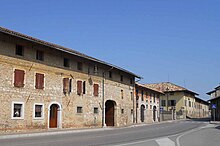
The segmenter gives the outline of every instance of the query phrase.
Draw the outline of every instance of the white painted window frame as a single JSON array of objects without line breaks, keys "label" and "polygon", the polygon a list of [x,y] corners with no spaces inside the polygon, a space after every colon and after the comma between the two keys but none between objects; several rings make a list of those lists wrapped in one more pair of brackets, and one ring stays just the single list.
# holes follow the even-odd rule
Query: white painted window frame
[{"label": "white painted window frame", "polygon": [[[11,107],[11,119],[16,120],[23,120],[24,118],[24,106],[25,106],[24,102],[21,102],[13,101]],[[21,112],[21,117],[14,117],[14,104],[21,104],[22,105]]]},{"label": "white painted window frame", "polygon": [[[33,108],[33,119],[36,120],[43,120],[44,118],[45,113],[44,112],[44,104],[42,103],[34,103]],[[41,110],[42,114],[42,117],[35,117],[35,106],[37,105],[41,105],[42,107],[42,112]]]}]

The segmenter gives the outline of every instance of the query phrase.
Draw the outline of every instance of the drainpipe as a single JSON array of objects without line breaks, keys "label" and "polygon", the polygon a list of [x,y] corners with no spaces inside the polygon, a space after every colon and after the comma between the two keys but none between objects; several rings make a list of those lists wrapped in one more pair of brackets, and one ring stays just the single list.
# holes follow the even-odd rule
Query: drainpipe
[{"label": "drainpipe", "polygon": [[105,90],[104,89],[105,85],[104,87],[105,81],[105,73],[110,71],[114,68],[112,66],[110,69],[103,72],[102,77],[103,77],[102,80],[102,126],[103,128],[106,127],[105,120],[105,98],[104,96],[105,92],[104,94]]}]

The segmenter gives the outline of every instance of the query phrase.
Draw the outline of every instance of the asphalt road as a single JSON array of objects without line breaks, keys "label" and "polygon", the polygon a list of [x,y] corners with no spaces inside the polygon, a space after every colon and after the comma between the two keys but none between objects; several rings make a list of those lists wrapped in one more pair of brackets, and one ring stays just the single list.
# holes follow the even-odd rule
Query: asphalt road
[{"label": "asphalt road", "polygon": [[[133,145],[166,146],[179,145],[177,144],[190,146],[190,139],[193,137],[187,135],[185,138],[185,133],[192,131],[193,129],[197,129],[208,125],[208,122],[204,121],[174,121],[176,122],[163,123],[151,125],[133,127],[123,128],[116,128],[104,129],[100,131],[83,132],[75,133],[63,134],[43,136],[30,137],[7,139],[0,139],[0,146],[97,146],[108,145],[129,146]],[[199,137],[201,139],[204,137],[200,137],[195,132],[193,136],[195,138]],[[215,134],[219,132],[220,130],[216,128]],[[201,129],[202,131],[206,129]],[[202,132],[198,131],[196,132]],[[220,136],[218,139],[219,140]]]}]

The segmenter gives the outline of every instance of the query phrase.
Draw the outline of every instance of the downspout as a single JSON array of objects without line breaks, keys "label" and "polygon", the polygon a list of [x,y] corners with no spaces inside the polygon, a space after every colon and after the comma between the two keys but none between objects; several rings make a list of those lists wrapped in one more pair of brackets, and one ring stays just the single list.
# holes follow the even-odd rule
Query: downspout
[{"label": "downspout", "polygon": [[104,95],[105,95],[104,91],[106,91],[104,89],[105,85],[104,87],[105,81],[105,73],[110,71],[115,67],[111,67],[109,70],[103,71],[102,85],[102,127],[104,128],[106,126],[105,121],[105,105],[104,101],[105,101]]}]

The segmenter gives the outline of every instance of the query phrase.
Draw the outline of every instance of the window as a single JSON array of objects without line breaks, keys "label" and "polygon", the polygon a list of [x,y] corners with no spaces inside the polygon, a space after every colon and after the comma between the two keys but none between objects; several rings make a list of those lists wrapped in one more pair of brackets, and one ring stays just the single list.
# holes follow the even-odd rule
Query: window
[{"label": "window", "polygon": [[24,103],[22,102],[13,102],[12,105],[12,119],[23,119],[24,117]]},{"label": "window", "polygon": [[191,101],[189,101],[189,107],[191,107]]},{"label": "window", "polygon": [[109,71],[109,78],[112,78],[112,73],[113,72]]},{"label": "window", "polygon": [[152,109],[152,105],[150,105],[150,109]]},{"label": "window", "polygon": [[37,72],[35,76],[36,76],[35,84],[35,88],[38,89],[44,89],[44,74],[38,73]]},{"label": "window", "polygon": [[66,96],[66,94],[70,94],[71,93],[72,85],[72,79],[67,78],[63,78],[63,92]]},{"label": "window", "polygon": [[34,118],[38,119],[39,118],[43,118],[43,105],[41,104],[35,104],[34,107]]},{"label": "window", "polygon": [[36,53],[36,58],[37,60],[44,61],[44,52],[42,51],[37,50]]},{"label": "window", "polygon": [[24,49],[22,45],[16,45],[16,49],[15,53],[16,55],[23,56],[24,54]]},{"label": "window", "polygon": [[120,76],[120,81],[123,82],[123,75]]},{"label": "window", "polygon": [[94,107],[94,114],[98,114],[98,108],[96,107]]},{"label": "window", "polygon": [[141,94],[141,101],[144,101],[144,91],[142,89]]},{"label": "window", "polygon": [[70,60],[68,58],[64,58],[63,66],[66,67],[70,67]]},{"label": "window", "polygon": [[83,113],[82,107],[77,107],[77,113]]},{"label": "window", "polygon": [[124,114],[124,109],[121,109],[121,114]]},{"label": "window", "polygon": [[176,100],[168,100],[168,106],[176,106]]},{"label": "window", "polygon": [[136,92],[136,100],[139,100],[138,91],[137,89]]},{"label": "window", "polygon": [[122,100],[124,95],[122,94],[124,94],[122,89],[121,92],[121,98]]},{"label": "window", "polygon": [[77,70],[78,70],[82,71],[82,62],[77,62]]},{"label": "window", "polygon": [[86,81],[84,81],[83,84],[83,94],[86,94]]},{"label": "window", "polygon": [[82,81],[77,81],[77,94],[80,95],[82,94]]},{"label": "window", "polygon": [[99,85],[98,84],[94,84],[93,86],[94,90],[94,96],[98,96],[99,94]]},{"label": "window", "polygon": [[152,93],[150,93],[150,103],[152,103]]},{"label": "window", "polygon": [[25,71],[23,70],[15,69],[14,74],[14,86],[17,87],[24,87],[24,79]]},{"label": "window", "polygon": [[161,100],[161,106],[166,106],[166,100]]}]

